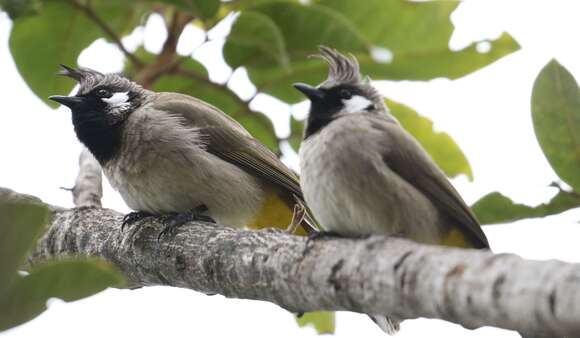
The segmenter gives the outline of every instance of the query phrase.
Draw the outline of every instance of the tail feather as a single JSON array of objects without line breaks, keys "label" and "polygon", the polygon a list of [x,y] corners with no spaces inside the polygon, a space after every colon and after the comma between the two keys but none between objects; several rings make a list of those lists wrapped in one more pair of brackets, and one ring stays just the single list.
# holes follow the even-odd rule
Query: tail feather
[{"label": "tail feather", "polygon": [[383,316],[369,315],[370,319],[378,325],[381,329],[382,330],[389,335],[393,335],[397,333],[399,331],[400,327],[400,321],[397,320],[387,316]]},{"label": "tail feather", "polygon": [[[320,231],[320,227],[314,218],[311,211],[308,207],[303,199],[294,194],[293,196],[296,204],[293,215],[293,221],[299,218],[299,223],[307,234],[312,234]],[[389,335],[394,335],[400,330],[400,321],[387,316],[379,315],[369,315],[370,319],[374,321],[380,328],[383,331]]]}]

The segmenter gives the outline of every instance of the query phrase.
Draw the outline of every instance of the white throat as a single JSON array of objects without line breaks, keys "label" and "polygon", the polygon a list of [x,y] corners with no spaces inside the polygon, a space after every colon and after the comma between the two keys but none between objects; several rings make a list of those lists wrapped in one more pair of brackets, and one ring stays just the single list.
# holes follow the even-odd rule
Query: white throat
[{"label": "white throat", "polygon": [[342,100],[344,106],[340,112],[341,113],[356,113],[365,111],[367,108],[373,104],[370,100],[363,96],[359,95],[353,95],[350,99],[346,100]]},{"label": "white throat", "polygon": [[103,101],[107,103],[111,107],[122,107],[128,105],[129,96],[128,93],[130,92],[116,92],[109,98],[102,98]]}]

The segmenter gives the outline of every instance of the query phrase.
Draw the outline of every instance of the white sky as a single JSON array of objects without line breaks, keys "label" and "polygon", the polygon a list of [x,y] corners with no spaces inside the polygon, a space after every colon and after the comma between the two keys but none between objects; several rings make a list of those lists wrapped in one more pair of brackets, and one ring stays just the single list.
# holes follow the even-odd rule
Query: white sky
[{"label": "white sky", "polygon": [[[377,84],[385,95],[411,106],[434,120],[437,128],[451,134],[470,160],[475,176],[474,183],[460,177],[453,182],[468,202],[472,203],[487,192],[498,190],[519,202],[531,205],[547,201],[557,191],[546,186],[556,177],[540,150],[534,136],[530,114],[530,95],[533,81],[543,65],[554,57],[580,78],[580,50],[578,46],[580,1],[474,1],[461,3],[452,18],[457,28],[450,43],[452,48],[461,48],[475,40],[498,37],[501,31],[508,31],[522,46],[521,50],[478,72],[456,81],[437,79],[426,83],[384,82]],[[226,299],[220,296],[208,297],[189,290],[164,287],[150,287],[132,291],[111,289],[84,300],[72,303],[51,300],[49,310],[34,320],[0,335],[7,338],[28,337],[102,337],[107,335],[150,337],[186,337],[215,335],[265,337],[317,337],[313,329],[298,329],[289,313],[270,303]],[[8,40],[11,24],[5,14],[0,14],[0,96],[3,108],[0,114],[0,186],[35,195],[50,203],[72,207],[71,194],[58,188],[72,186],[77,172],[76,164],[80,147],[73,132],[68,109],[51,110],[32,94],[18,74],[8,50]],[[577,240],[580,236],[580,210],[573,210],[557,216],[484,228],[495,252],[513,252],[532,259],[558,259],[580,262]],[[399,338],[434,335],[449,337],[516,337],[512,332],[491,328],[468,331],[459,326],[436,320],[419,319],[403,323]],[[79,64],[103,71],[119,71],[122,64],[122,55],[107,43],[99,41],[81,55]],[[336,337],[384,337],[383,333],[363,315],[339,312]],[[195,56],[216,70],[210,74],[213,80],[225,81],[231,71],[214,52],[222,43],[227,26],[213,33],[211,45],[196,51]],[[288,134],[286,123],[291,108],[272,98],[258,96],[252,106],[276,115],[277,134]],[[151,19],[145,30],[145,45],[150,50],[159,50],[163,37],[160,20]],[[252,97],[254,90],[243,71],[236,71],[230,84],[244,98]],[[104,206],[118,210],[127,210],[119,196],[106,186]],[[179,52],[190,53],[203,37],[189,28],[188,40],[197,42],[180,44]],[[296,116],[304,116],[308,105],[299,103],[292,110]],[[127,43],[134,46],[144,36],[142,30],[134,33]],[[284,159],[296,168],[296,157],[289,155]]]}]

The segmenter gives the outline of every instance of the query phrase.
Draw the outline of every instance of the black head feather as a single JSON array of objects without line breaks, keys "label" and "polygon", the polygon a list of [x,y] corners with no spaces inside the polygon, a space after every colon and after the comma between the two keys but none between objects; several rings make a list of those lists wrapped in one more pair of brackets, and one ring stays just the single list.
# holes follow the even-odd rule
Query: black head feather
[{"label": "black head feather", "polygon": [[[146,92],[141,86],[118,74],[104,74],[88,68],[72,68],[65,65],[61,65],[62,70],[57,74],[71,78],[79,83],[79,89],[74,98],[74,105],[70,105],[73,125],[78,138],[93,154],[102,165],[112,159],[120,151],[124,123],[130,114],[139,106]],[[121,106],[112,106],[106,101],[116,93],[122,93],[127,95],[127,102]],[[67,101],[67,97],[53,97],[60,103]]]},{"label": "black head feather", "polygon": [[328,78],[315,88],[304,84],[295,84],[296,88],[304,93],[311,101],[310,111],[304,137],[307,138],[319,131],[336,119],[351,113],[386,114],[388,110],[381,96],[371,83],[370,78],[361,76],[359,62],[353,54],[346,56],[332,48],[321,46],[319,55],[328,65]]}]

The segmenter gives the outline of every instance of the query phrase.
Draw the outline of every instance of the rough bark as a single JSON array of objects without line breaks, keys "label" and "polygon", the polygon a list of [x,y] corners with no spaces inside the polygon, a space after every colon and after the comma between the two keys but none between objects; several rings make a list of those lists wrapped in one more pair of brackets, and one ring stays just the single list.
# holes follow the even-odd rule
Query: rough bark
[{"label": "rough bark", "polygon": [[75,185],[72,190],[74,204],[78,207],[87,206],[101,207],[102,189],[102,170],[98,162],[87,148],[83,148],[79,158],[79,173],[75,182]]},{"label": "rough bark", "polygon": [[114,211],[97,207],[81,207],[74,209],[53,209],[54,216],[48,230],[31,256],[31,261],[36,262],[49,258],[73,255],[100,256],[116,264],[126,276],[130,286],[167,285],[191,289],[210,294],[221,294],[229,297],[269,301],[291,311],[345,310],[373,314],[386,314],[403,319],[422,317],[437,318],[457,323],[469,328],[492,326],[515,330],[534,336],[580,337],[580,265],[556,261],[530,261],[511,254],[495,255],[487,251],[456,249],[422,245],[404,239],[375,236],[365,239],[321,239],[308,243],[305,238],[274,230],[252,231],[234,229],[219,225],[192,222],[181,227],[174,236],[157,238],[163,226],[158,218],[146,218],[121,233],[122,215]]}]

